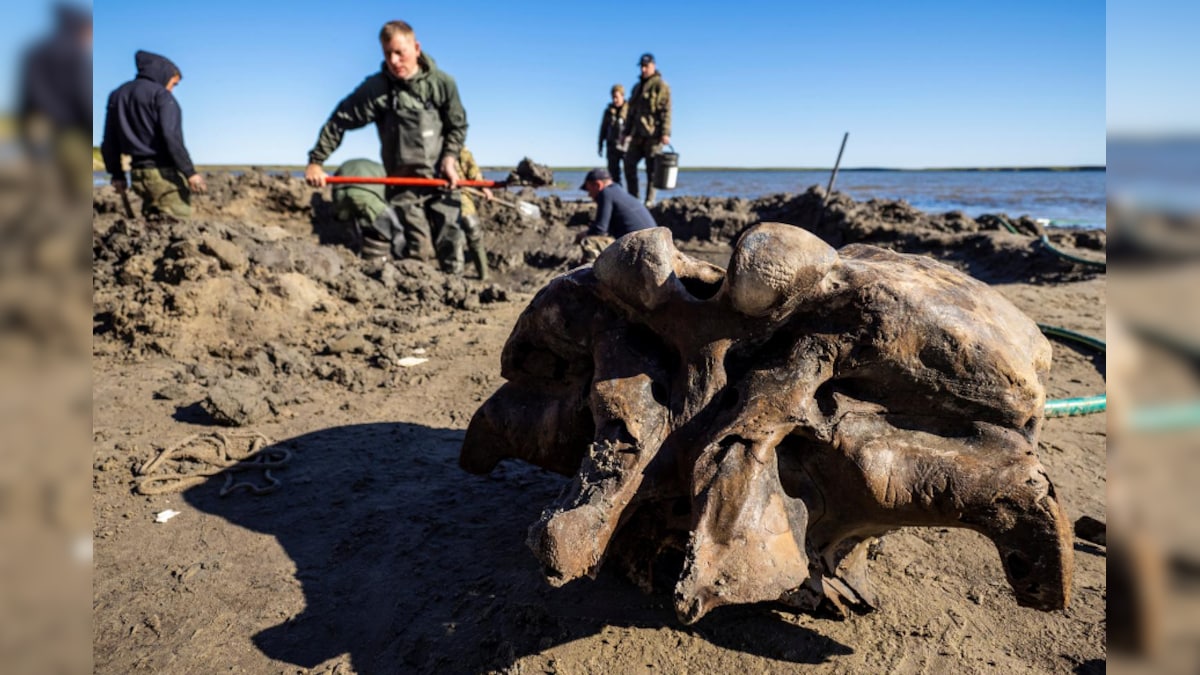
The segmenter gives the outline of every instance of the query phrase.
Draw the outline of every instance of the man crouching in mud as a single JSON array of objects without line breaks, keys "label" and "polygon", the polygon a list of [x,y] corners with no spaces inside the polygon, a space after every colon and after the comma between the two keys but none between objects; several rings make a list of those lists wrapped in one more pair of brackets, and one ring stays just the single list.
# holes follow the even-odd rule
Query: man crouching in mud
[{"label": "man crouching in mud", "polygon": [[384,214],[363,232],[362,254],[365,259],[386,256],[431,259],[435,254],[444,273],[463,274],[463,234],[458,224],[461,196],[455,188],[458,182],[457,159],[466,137],[467,121],[454,78],[437,68],[432,58],[423,53],[411,26],[402,20],[385,23],[379,34],[384,60],[381,71],[370,76],[339,104],[321,130],[315,147],[310,151],[305,181],[316,188],[325,185],[326,174],[321,164],[338,148],[346,131],[375,123],[381,143],[381,159],[389,177],[439,177],[448,180],[450,189],[388,186],[387,198],[397,218],[393,220]]}]

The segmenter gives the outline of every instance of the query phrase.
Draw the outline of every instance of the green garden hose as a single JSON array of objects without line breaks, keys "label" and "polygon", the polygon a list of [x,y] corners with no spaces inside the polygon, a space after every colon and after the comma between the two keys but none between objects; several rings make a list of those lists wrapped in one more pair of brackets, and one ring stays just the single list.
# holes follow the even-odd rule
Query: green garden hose
[{"label": "green garden hose", "polygon": [[[1046,234],[1042,234],[1040,238],[1040,242],[1047,250],[1061,258],[1071,262],[1101,269],[1106,269],[1106,261],[1091,260],[1068,253],[1057,248],[1051,243]],[[1017,234],[1022,234],[1002,215],[995,216],[1010,233]]]},{"label": "green garden hose", "polygon": [[[1091,396],[1048,400],[1045,405],[1045,417],[1062,417],[1092,414],[1106,411],[1107,394],[1100,394]],[[1106,350],[1105,341],[1063,328],[1044,324],[1038,324],[1039,328],[1045,335],[1079,343],[1098,350],[1102,352]]]},{"label": "green garden hose", "polygon": [[1048,250],[1061,258],[1072,262],[1102,269],[1106,269],[1106,261],[1100,260],[1101,261],[1092,260],[1074,255],[1063,251],[1053,246],[1049,240],[1047,235],[1043,234],[1040,239],[1041,244]]}]

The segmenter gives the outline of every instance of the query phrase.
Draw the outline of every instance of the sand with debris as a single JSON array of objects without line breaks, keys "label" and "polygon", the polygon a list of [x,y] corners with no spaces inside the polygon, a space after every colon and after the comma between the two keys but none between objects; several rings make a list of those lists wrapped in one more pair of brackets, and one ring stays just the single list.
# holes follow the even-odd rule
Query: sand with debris
[{"label": "sand with debris", "polygon": [[[483,205],[493,279],[452,278],[421,262],[364,263],[348,248],[349,236],[332,222],[328,191],[313,191],[294,178],[253,172],[212,176],[191,224],[163,224],[130,217],[111,188],[97,188],[93,206],[93,313],[94,651],[96,672],[396,673],[861,672],[1103,672],[1105,657],[1105,551],[1078,541],[1072,603],[1066,611],[1045,613],[1016,606],[992,544],[977,533],[941,529],[904,530],[887,536],[871,566],[884,607],[844,621],[767,606],[721,608],[691,628],[678,624],[669,595],[645,595],[614,573],[551,589],[524,543],[526,530],[566,479],[511,461],[482,479],[457,468],[458,449],[472,412],[500,385],[499,354],[517,316],[540,286],[580,261],[573,237],[587,222],[592,204],[517,193],[542,208],[541,223],[491,203]],[[755,199],[669,198],[652,209],[658,223],[672,228],[681,251],[724,266],[735,235],[755,221],[779,221],[811,229],[834,245],[863,242],[936,257],[992,285],[1038,322],[1104,336],[1105,277],[1052,255],[1037,243],[1037,224],[1014,217],[1015,235],[995,218],[923,213],[902,202],[855,202],[839,194],[825,209],[817,191]],[[1105,414],[1047,420],[1039,453],[1071,518],[1105,515]],[[1058,342],[1047,394],[1058,399],[1104,391],[1104,357]],[[1081,256],[1104,256],[1104,232],[1053,231],[1050,241]],[[222,456],[230,463],[243,456],[274,463],[204,476]],[[154,481],[138,486],[146,470],[178,480]],[[180,513],[160,524],[155,516],[170,509]]]}]

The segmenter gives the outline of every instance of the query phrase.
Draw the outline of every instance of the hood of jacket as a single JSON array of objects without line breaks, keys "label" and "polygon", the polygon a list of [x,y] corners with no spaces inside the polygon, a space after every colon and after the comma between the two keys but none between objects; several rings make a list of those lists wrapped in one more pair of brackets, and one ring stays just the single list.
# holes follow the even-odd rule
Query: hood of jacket
[{"label": "hood of jacket", "polygon": [[176,74],[180,72],[176,65],[166,57],[140,49],[135,55],[138,77],[151,80],[165,87],[171,78]]}]

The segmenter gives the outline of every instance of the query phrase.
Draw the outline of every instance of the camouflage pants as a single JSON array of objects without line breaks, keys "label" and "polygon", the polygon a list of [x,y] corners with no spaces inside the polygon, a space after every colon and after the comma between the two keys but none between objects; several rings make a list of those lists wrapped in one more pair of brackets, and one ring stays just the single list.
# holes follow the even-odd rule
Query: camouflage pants
[{"label": "camouflage pants", "polygon": [[583,253],[583,263],[593,263],[602,252],[616,240],[613,237],[605,235],[591,235],[583,238],[580,243]]},{"label": "camouflage pants", "polygon": [[78,131],[67,131],[60,134],[56,149],[57,158],[63,177],[63,183],[70,198],[79,201],[85,200],[91,196],[93,188],[93,180],[89,160],[90,137]]},{"label": "camouflage pants", "polygon": [[639,188],[637,168],[639,163],[644,159],[646,168],[647,180],[647,188],[645,202],[653,202],[656,192],[653,186],[653,177],[656,157],[661,153],[662,148],[656,137],[641,136],[633,138],[626,153],[624,163],[627,190],[633,197],[638,197]]},{"label": "camouflage pants", "polygon": [[607,154],[607,168],[613,181],[618,184],[622,184],[622,164],[626,153],[622,151],[617,150],[610,144]]},{"label": "camouflage pants", "polygon": [[147,217],[164,215],[183,220],[189,219],[192,215],[191,192],[185,179],[180,172],[174,169],[156,168],[136,168],[131,171],[131,187],[142,200],[142,216]]},{"label": "camouflage pants", "polygon": [[53,195],[60,195],[73,202],[82,203],[90,199],[93,189],[93,181],[89,150],[91,143],[91,136],[79,130],[65,129],[57,131],[49,119],[39,114],[32,114],[20,121],[23,142],[28,153],[35,162],[35,168],[40,169],[34,177],[43,182],[37,189],[45,194],[53,190]]},{"label": "camouflage pants", "polygon": [[406,257],[428,260],[436,256],[443,271],[454,274],[461,274],[463,269],[465,237],[459,224],[460,198],[458,192],[450,192],[401,189],[389,193],[389,201],[395,220],[382,216],[376,219],[364,237],[390,242],[392,255],[397,258]]}]

